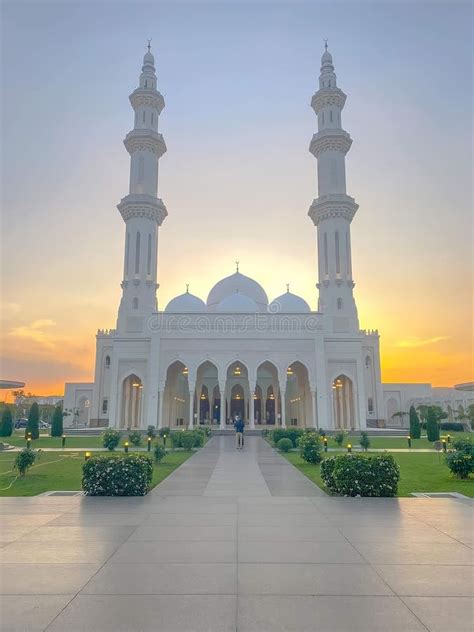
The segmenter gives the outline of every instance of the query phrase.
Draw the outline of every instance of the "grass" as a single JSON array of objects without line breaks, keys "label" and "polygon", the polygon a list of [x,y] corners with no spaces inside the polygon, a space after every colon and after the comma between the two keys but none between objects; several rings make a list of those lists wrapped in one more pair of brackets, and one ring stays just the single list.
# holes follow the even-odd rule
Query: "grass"
[{"label": "grass", "polygon": [[[102,436],[68,436],[66,430],[66,440],[65,449],[80,448],[88,449],[89,448],[103,448]],[[39,439],[30,441],[32,449],[45,448],[62,448],[62,441],[61,437],[52,437],[48,435],[40,435]],[[26,441],[24,435],[24,429],[9,437],[0,438],[0,440],[13,446],[20,447],[26,447]],[[124,440],[128,440],[128,435],[124,434],[119,445],[123,447]],[[142,440],[141,447],[145,447],[147,443],[145,436]],[[162,444],[163,440],[160,436],[152,441],[158,441]],[[171,447],[169,438],[167,442],[167,447]]]},{"label": "grass", "polygon": [[[387,449],[408,448],[408,440],[407,442],[408,430],[406,436],[390,437],[383,437],[369,436],[370,444],[370,448]],[[433,448],[433,443],[428,441],[426,436],[419,439],[412,439],[412,449],[426,449]],[[343,447],[350,443],[355,447],[359,447],[360,434],[344,437]],[[458,432],[441,433],[441,438],[446,438],[449,433],[452,441],[461,438],[472,436],[468,433]],[[328,437],[328,447],[335,448],[339,447],[332,437]]]},{"label": "grass", "polygon": [[[0,454],[0,496],[33,496],[47,491],[60,490],[81,490],[82,468],[85,459],[81,453],[61,452],[63,453],[43,453],[37,463],[32,467],[24,478],[16,478],[18,471],[12,470],[16,453]],[[151,487],[155,486],[163,480],[192,455],[192,452],[178,451],[169,452],[160,464],[154,464],[153,476]],[[14,481],[11,487],[8,486]]]},{"label": "grass", "polygon": [[[467,480],[461,480],[454,477],[445,463],[443,456],[435,453],[391,453],[400,467],[400,478],[397,496],[409,496],[414,492],[457,492],[470,497],[474,497],[474,477]],[[282,455],[287,459],[305,475],[322,489],[329,493],[322,481],[320,474],[320,466],[306,463],[297,452],[292,452]]]}]

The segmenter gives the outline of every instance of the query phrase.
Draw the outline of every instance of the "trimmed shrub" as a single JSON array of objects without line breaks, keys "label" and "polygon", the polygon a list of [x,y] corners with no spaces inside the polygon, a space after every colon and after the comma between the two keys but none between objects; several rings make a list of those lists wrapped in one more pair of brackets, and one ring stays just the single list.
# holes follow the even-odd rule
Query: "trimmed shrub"
[{"label": "trimmed shrub", "polygon": [[156,443],[154,449],[154,457],[156,462],[159,464],[166,455],[166,450],[163,446],[158,443]]},{"label": "trimmed shrub", "polygon": [[367,432],[362,431],[361,434],[360,441],[359,441],[361,448],[365,451],[367,451],[370,446],[370,440]]},{"label": "trimmed shrub", "polygon": [[38,405],[35,401],[30,408],[28,415],[27,425],[25,429],[25,438],[30,432],[32,439],[39,439],[39,409]]},{"label": "trimmed shrub", "polygon": [[271,439],[275,446],[277,445],[280,439],[285,438],[289,438],[287,430],[282,428],[276,428],[271,431]]},{"label": "trimmed shrub", "polygon": [[341,430],[334,436],[334,440],[339,447],[341,447],[343,443],[345,438],[345,434],[343,430]]},{"label": "trimmed shrub", "polygon": [[40,454],[29,448],[25,448],[16,455],[14,463],[14,468],[18,470],[21,477],[25,477],[27,472],[31,466],[35,463],[36,459],[39,458],[39,455]]},{"label": "trimmed shrub", "polygon": [[192,431],[179,432],[181,439],[181,444],[182,448],[186,451],[191,451],[195,445],[196,441],[196,433]]},{"label": "trimmed shrub", "polygon": [[118,445],[120,441],[120,433],[116,430],[112,429],[108,429],[102,434],[103,442],[103,447],[104,447],[111,451],[115,450]]},{"label": "trimmed shrub", "polygon": [[159,429],[159,436],[162,437],[165,435],[168,437],[169,435],[170,437],[171,432],[169,427],[163,427]]},{"label": "trimmed shrub", "polygon": [[374,457],[351,454],[340,455],[326,459],[321,467],[321,474],[324,484],[333,492],[346,496],[383,497],[391,497],[396,495],[400,476],[399,467],[390,454],[385,453]]},{"label": "trimmed shrub", "polygon": [[315,433],[304,433],[301,437],[298,444],[300,455],[306,462],[314,464],[320,463],[322,459],[321,452],[321,444],[319,436]]},{"label": "trimmed shrub", "polygon": [[196,429],[198,430],[193,431],[194,437],[194,447],[198,448],[203,446],[204,444],[205,436],[206,436],[204,432],[200,429]]},{"label": "trimmed shrub", "polygon": [[63,433],[63,412],[60,406],[56,406],[52,417],[51,428],[51,437],[61,437]]},{"label": "trimmed shrub", "polygon": [[147,433],[147,436],[153,439],[154,438],[157,436],[156,430],[155,426],[151,425],[148,425],[146,435]]},{"label": "trimmed shrub", "polygon": [[212,434],[212,430],[210,426],[204,426],[203,430],[205,434],[205,436],[210,437]]},{"label": "trimmed shrub", "polygon": [[90,458],[83,465],[82,489],[87,495],[96,496],[143,496],[148,492],[152,478],[153,470],[153,464],[150,457],[139,454],[131,454],[124,456],[99,456]]},{"label": "trimmed shrub", "polygon": [[419,439],[421,436],[421,428],[420,421],[418,415],[414,406],[412,405],[409,410],[409,414],[410,436],[414,439]]},{"label": "trimmed shrub", "polygon": [[458,422],[443,422],[439,425],[441,430],[455,431],[459,431],[463,432],[464,428],[463,424]]},{"label": "trimmed shrub", "polygon": [[469,475],[474,472],[474,449],[471,440],[469,439],[459,439],[453,442],[453,450],[446,454],[446,463],[453,474],[460,479],[465,479],[469,478]]},{"label": "trimmed shrub", "polygon": [[439,427],[435,412],[432,409],[432,407],[428,407],[427,415],[426,428],[428,441],[433,442],[438,441],[440,437]]},{"label": "trimmed shrub", "polygon": [[142,436],[140,432],[136,430],[129,433],[128,437],[131,444],[137,447],[141,445],[142,441]]},{"label": "trimmed shrub", "polygon": [[305,430],[296,428],[289,429],[281,428],[273,429],[271,433],[273,444],[277,447],[279,442],[282,438],[289,439],[292,443],[293,447],[297,447],[299,441],[301,437],[305,434]]},{"label": "trimmed shrub", "polygon": [[321,464],[320,470],[322,479],[324,483],[329,490],[335,492],[336,490],[336,484],[333,477],[334,469],[336,465],[338,457],[332,456],[324,459]]},{"label": "trimmed shrub", "polygon": [[11,410],[9,406],[5,406],[2,412],[0,426],[0,437],[8,437],[12,435],[13,429],[13,421],[12,414]]},{"label": "trimmed shrub", "polygon": [[286,453],[290,451],[293,447],[293,444],[290,438],[281,438],[278,442],[277,446],[278,450],[279,450]]}]

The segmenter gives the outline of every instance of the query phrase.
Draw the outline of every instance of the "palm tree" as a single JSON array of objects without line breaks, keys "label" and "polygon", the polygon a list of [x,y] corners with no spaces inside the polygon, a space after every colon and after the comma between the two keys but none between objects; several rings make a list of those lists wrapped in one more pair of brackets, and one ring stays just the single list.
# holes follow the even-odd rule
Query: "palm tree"
[{"label": "palm tree", "polygon": [[392,419],[396,417],[400,419],[402,427],[404,424],[404,418],[409,416],[409,413],[404,411],[398,411],[392,415]]}]

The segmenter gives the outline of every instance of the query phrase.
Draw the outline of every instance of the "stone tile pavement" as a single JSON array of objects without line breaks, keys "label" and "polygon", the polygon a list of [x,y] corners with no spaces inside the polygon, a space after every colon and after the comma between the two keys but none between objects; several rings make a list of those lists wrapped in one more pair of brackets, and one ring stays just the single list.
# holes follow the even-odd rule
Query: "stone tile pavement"
[{"label": "stone tile pavement", "polygon": [[214,438],[145,498],[99,498],[45,497],[0,499],[0,622],[2,631],[184,631],[259,631],[396,632],[400,631],[465,632],[473,629],[472,572],[473,524],[471,503],[446,498],[368,499],[329,498],[258,437],[247,437],[244,451],[235,451],[232,437],[223,436]]}]

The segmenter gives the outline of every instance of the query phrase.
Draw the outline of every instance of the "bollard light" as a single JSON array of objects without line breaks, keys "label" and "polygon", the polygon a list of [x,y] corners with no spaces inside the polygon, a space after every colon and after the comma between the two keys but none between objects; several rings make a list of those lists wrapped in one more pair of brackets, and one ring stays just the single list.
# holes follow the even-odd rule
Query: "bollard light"
[{"label": "bollard light", "polygon": [[163,436],[163,442],[165,449],[166,447],[166,440],[167,436],[165,433]]},{"label": "bollard light", "polygon": [[32,433],[30,432],[28,432],[26,437],[27,447],[29,450],[31,443],[32,437]]},{"label": "bollard light", "polygon": [[408,444],[408,448],[411,448],[412,446],[412,442],[411,437],[409,434],[407,437]]},{"label": "bollard light", "polygon": [[347,451],[348,453],[352,453],[352,446],[351,444],[347,444]]},{"label": "bollard light", "polygon": [[147,442],[148,440],[147,451],[150,452],[151,448],[151,444],[152,438],[150,437],[148,437]]},{"label": "bollard light", "polygon": [[449,433],[447,436],[447,443],[451,443],[451,438]]},{"label": "bollard light", "polygon": [[124,443],[124,449],[125,453],[128,453],[129,449],[129,443],[130,442],[126,441]]},{"label": "bollard light", "polygon": [[323,441],[324,445],[324,451],[327,452],[328,450],[328,439],[325,437]]},{"label": "bollard light", "polygon": [[62,436],[62,447],[64,450],[66,440],[66,436],[64,433]]},{"label": "bollard light", "polygon": [[447,451],[447,444],[446,439],[442,439],[442,444],[443,452],[446,453]]},{"label": "bollard light", "polygon": [[84,457],[86,461],[90,459],[91,457],[91,453],[90,451],[86,451],[85,453],[85,457]]}]

